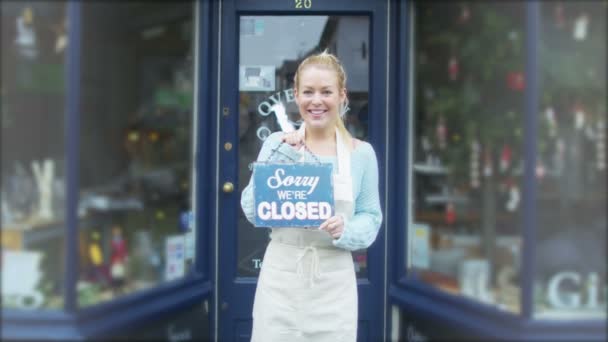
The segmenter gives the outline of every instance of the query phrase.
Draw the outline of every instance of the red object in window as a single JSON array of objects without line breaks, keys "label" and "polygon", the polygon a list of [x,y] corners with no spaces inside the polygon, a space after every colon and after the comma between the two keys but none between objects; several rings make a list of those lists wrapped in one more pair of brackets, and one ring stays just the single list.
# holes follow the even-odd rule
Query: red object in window
[{"label": "red object in window", "polygon": [[525,89],[525,80],[524,76],[522,72],[509,72],[507,75],[507,84],[510,89],[517,91],[521,91]]},{"label": "red object in window", "polygon": [[445,149],[446,147],[447,129],[445,124],[445,120],[443,116],[440,116],[438,122],[436,129],[438,145],[441,150]]},{"label": "red object in window", "polygon": [[470,16],[470,11],[469,7],[465,4],[464,3],[461,7],[460,20],[461,23],[464,23],[469,21],[471,14]]},{"label": "red object in window", "polygon": [[459,65],[458,60],[454,57],[449,58],[448,71],[450,80],[454,81],[458,78],[459,70]]},{"label": "red object in window", "polygon": [[565,19],[563,7],[561,4],[557,4],[554,9],[554,15],[555,27],[559,29],[563,28],[565,25]]},{"label": "red object in window", "polygon": [[128,255],[127,247],[126,242],[122,236],[122,232],[120,228],[116,226],[112,230],[111,253],[111,264],[120,263],[125,262]]},{"label": "red object in window", "polygon": [[504,145],[501,154],[500,163],[499,167],[501,172],[504,172],[510,167],[512,158],[512,152],[511,148],[507,145]]},{"label": "red object in window", "polygon": [[451,225],[455,223],[456,219],[456,214],[455,209],[453,203],[449,203],[446,205],[445,220],[446,224]]}]

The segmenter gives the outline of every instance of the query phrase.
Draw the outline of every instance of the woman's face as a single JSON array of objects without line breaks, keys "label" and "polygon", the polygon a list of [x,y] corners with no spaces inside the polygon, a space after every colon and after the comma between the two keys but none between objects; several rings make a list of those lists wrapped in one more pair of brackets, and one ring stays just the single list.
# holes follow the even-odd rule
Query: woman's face
[{"label": "woman's face", "polygon": [[295,99],[302,117],[308,127],[315,129],[319,128],[323,129],[335,127],[336,120],[339,120],[339,113],[340,105],[345,99],[346,95],[344,89],[340,89],[336,72],[327,68],[314,66],[304,68],[299,76],[299,83],[295,90]]}]

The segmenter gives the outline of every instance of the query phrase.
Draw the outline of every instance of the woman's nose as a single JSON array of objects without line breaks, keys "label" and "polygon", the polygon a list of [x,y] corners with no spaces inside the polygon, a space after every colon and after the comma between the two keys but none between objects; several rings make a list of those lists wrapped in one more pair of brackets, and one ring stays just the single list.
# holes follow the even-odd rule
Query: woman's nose
[{"label": "woman's nose", "polygon": [[321,100],[321,95],[318,93],[314,93],[312,98],[312,102],[315,103],[319,103],[323,102]]}]

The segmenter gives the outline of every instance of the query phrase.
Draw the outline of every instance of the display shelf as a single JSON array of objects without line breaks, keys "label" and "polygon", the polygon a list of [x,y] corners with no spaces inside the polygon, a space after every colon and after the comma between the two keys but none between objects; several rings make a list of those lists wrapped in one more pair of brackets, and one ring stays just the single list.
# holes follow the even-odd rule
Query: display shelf
[{"label": "display shelf", "polygon": [[56,220],[44,220],[33,218],[23,222],[11,224],[2,227],[1,231],[2,247],[8,250],[19,250],[26,249],[31,245],[41,241],[60,236],[66,232],[62,221]]},{"label": "display shelf", "polygon": [[[19,250],[28,249],[36,245],[52,239],[63,238],[66,232],[64,222],[59,220],[43,220],[35,218],[20,223],[3,226],[1,230],[2,246],[8,250]],[[81,229],[87,229],[94,222],[92,216],[81,214],[79,217],[81,224]]]},{"label": "display shelf", "polygon": [[449,174],[450,170],[446,167],[444,166],[427,163],[418,163],[414,164],[413,169],[415,172],[419,172],[420,174],[431,175],[445,175]]}]

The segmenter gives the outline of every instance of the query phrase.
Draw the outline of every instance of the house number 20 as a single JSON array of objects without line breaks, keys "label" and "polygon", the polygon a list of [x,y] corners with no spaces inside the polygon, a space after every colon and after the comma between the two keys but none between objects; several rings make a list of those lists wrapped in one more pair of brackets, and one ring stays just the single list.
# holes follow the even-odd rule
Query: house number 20
[{"label": "house number 20", "polygon": [[311,8],[312,4],[312,0],[294,0],[295,2],[295,7],[296,9],[307,8],[305,9]]}]

